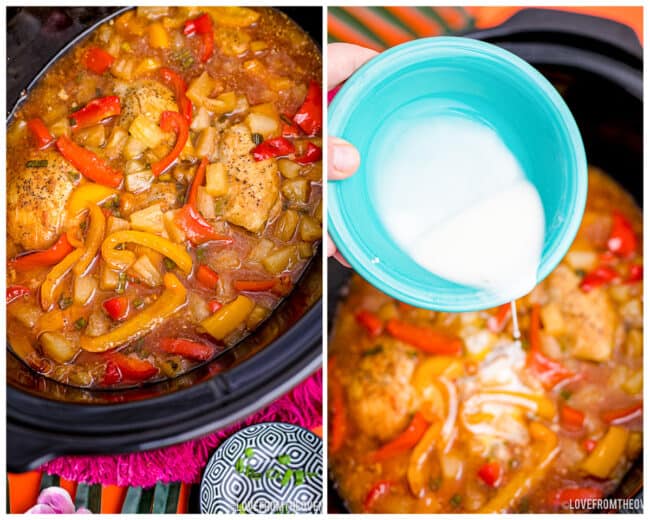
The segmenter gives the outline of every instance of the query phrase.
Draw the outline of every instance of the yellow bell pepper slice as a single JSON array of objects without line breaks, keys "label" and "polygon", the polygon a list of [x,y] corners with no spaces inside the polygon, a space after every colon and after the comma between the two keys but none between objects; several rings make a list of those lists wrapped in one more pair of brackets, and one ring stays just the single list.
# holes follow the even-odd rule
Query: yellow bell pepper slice
[{"label": "yellow bell pepper slice", "polygon": [[41,305],[43,310],[47,311],[53,306],[60,291],[62,282],[65,277],[79,260],[83,253],[83,249],[76,249],[70,253],[60,262],[53,267],[47,275],[41,286]]},{"label": "yellow bell pepper slice", "polygon": [[430,458],[435,450],[439,439],[442,424],[440,419],[430,426],[411,453],[407,470],[407,481],[412,492],[417,498],[422,498],[429,488],[431,463],[430,465]]},{"label": "yellow bell pepper slice", "polygon": [[592,475],[602,479],[607,478],[613,470],[625,452],[627,442],[629,435],[629,430],[620,426],[611,426],[608,430],[604,437],[600,439],[596,446],[582,464],[582,469]]},{"label": "yellow bell pepper slice", "polygon": [[112,188],[102,185],[94,183],[86,183],[78,186],[71,194],[68,200],[67,207],[68,217],[73,220],[77,218],[84,211],[91,205],[98,205],[104,202],[113,196],[117,195],[118,191]]},{"label": "yellow bell pepper slice", "polygon": [[103,258],[111,268],[121,271],[128,269],[136,260],[136,256],[132,251],[115,249],[119,244],[126,243],[133,243],[151,248],[174,261],[178,268],[186,274],[190,273],[192,269],[192,260],[190,256],[183,247],[155,234],[140,231],[128,230],[122,230],[110,234],[104,241],[101,248]]},{"label": "yellow bell pepper slice", "polygon": [[533,422],[528,429],[533,442],[533,455],[528,468],[520,471],[515,475],[481,508],[476,513],[505,513],[514,508],[522,498],[526,495],[544,479],[548,470],[559,451],[557,434],[541,423]]},{"label": "yellow bell pepper slice", "polygon": [[141,312],[116,327],[106,334],[94,337],[82,335],[80,339],[80,345],[82,349],[91,352],[104,352],[135,341],[151,332],[166,319],[175,313],[186,303],[187,291],[177,277],[171,273],[166,273],[163,280],[165,289],[158,299]]},{"label": "yellow bell pepper slice", "polygon": [[230,27],[248,27],[257,21],[261,14],[247,7],[206,7],[205,9],[210,15],[216,23],[222,25]]},{"label": "yellow bell pepper slice", "polygon": [[255,306],[255,302],[247,297],[240,294],[235,300],[225,305],[211,316],[203,320],[201,324],[205,331],[218,340],[222,340],[229,334],[235,330],[240,324],[244,322]]},{"label": "yellow bell pepper slice", "polygon": [[101,246],[104,237],[106,226],[106,219],[101,209],[96,204],[92,204],[88,207],[89,211],[89,224],[82,255],[76,265],[74,266],[73,271],[76,275],[83,275],[87,270],[97,254]]}]

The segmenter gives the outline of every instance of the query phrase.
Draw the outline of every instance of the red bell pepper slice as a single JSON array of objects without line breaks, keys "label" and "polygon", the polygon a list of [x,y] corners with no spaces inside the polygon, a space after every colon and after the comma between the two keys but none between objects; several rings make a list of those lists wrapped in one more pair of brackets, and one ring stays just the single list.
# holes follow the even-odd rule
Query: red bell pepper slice
[{"label": "red bell pepper slice", "polygon": [[194,209],[190,205],[186,204],[176,214],[175,222],[185,234],[187,238],[193,245],[197,246],[209,241],[224,241],[229,244],[233,240],[229,237],[216,232],[212,226]]},{"label": "red bell pepper slice", "polygon": [[196,277],[199,282],[204,286],[210,289],[215,289],[219,281],[219,275],[212,269],[206,265],[201,264],[198,268],[196,273]]},{"label": "red bell pepper slice", "polygon": [[42,120],[43,119],[38,118],[34,118],[27,121],[27,126],[31,133],[34,139],[37,148],[41,150],[45,148],[53,142],[54,138],[49,131],[49,130]]},{"label": "red bell pepper slice", "polygon": [[168,353],[177,355],[194,360],[201,361],[205,361],[209,359],[213,356],[215,351],[213,347],[200,343],[180,338],[165,338],[161,340],[159,345],[161,350]]},{"label": "red bell pepper slice", "polygon": [[612,215],[613,222],[611,232],[607,244],[608,250],[619,256],[628,256],[634,253],[637,248],[637,239],[632,226],[628,219],[619,212],[614,211]]},{"label": "red bell pepper slice", "polygon": [[371,312],[366,310],[362,310],[355,314],[355,318],[358,324],[362,326],[367,332],[371,337],[376,337],[380,335],[383,329],[383,323],[381,319]]},{"label": "red bell pepper slice", "polygon": [[196,18],[186,21],[184,25],[183,32],[185,35],[191,37],[197,34],[201,36],[201,48],[200,61],[204,63],[209,60],[213,53],[214,47],[214,37],[213,24],[212,20],[208,14],[203,14]]},{"label": "red bell pepper slice", "polygon": [[532,351],[528,354],[527,361],[527,365],[537,378],[547,390],[551,389],[563,381],[573,378],[576,374],[572,371],[566,368],[560,363],[549,358],[540,352],[536,351]]},{"label": "red bell pepper slice", "polygon": [[614,410],[602,413],[601,417],[603,421],[609,424],[614,424],[614,425],[623,423],[642,416],[643,408],[642,402],[635,405],[621,409]]},{"label": "red bell pepper slice", "polygon": [[171,166],[179,156],[185,145],[189,137],[189,126],[184,116],[177,112],[169,111],[165,111],[161,113],[160,124],[160,128],[166,132],[176,131],[177,138],[174,146],[168,155],[151,165],[151,169],[155,176],[158,176]]},{"label": "red bell pepper slice", "polygon": [[208,307],[209,311],[213,314],[219,310],[223,305],[219,302],[215,300],[210,300],[208,303]]},{"label": "red bell pepper slice", "polygon": [[261,292],[268,291],[274,288],[278,283],[277,278],[272,280],[236,280],[233,282],[233,286],[237,291],[244,292]]},{"label": "red bell pepper slice", "polygon": [[574,431],[582,429],[584,424],[585,414],[582,412],[576,409],[566,405],[563,405],[560,410],[560,420],[561,424],[565,429]]},{"label": "red bell pepper slice", "polygon": [[140,381],[146,380],[158,374],[159,369],[147,361],[136,357],[128,356],[119,352],[112,352],[104,355],[104,356],[108,364],[114,364],[118,369],[124,379]]},{"label": "red bell pepper slice", "polygon": [[105,310],[111,318],[112,320],[116,321],[123,320],[127,316],[129,309],[129,299],[125,296],[117,296],[104,301],[102,305]]},{"label": "red bell pepper slice", "polygon": [[461,339],[455,336],[435,331],[429,327],[418,326],[395,319],[390,319],[386,325],[387,332],[396,339],[403,341],[427,353],[431,354],[450,355],[460,355],[462,352],[463,343]]},{"label": "red bell pepper slice", "polygon": [[295,158],[295,162],[304,165],[312,163],[321,160],[322,156],[322,148],[319,147],[310,142],[304,154],[300,156]]},{"label": "red bell pepper slice", "polygon": [[115,96],[107,96],[92,100],[86,106],[70,115],[71,127],[72,131],[76,131],[99,123],[104,120],[121,114],[121,106],[119,97]]},{"label": "red bell pepper slice", "polygon": [[630,266],[628,276],[625,283],[635,283],[643,280],[643,266],[638,264],[634,264]]},{"label": "red bell pepper slice", "polygon": [[511,303],[507,303],[498,307],[496,314],[489,317],[487,321],[487,329],[494,333],[498,333],[502,332],[505,328],[511,315]]},{"label": "red bell pepper slice", "polygon": [[31,292],[29,288],[21,285],[13,285],[7,287],[6,292],[6,304],[8,305],[16,300],[25,296],[29,295]]},{"label": "red bell pepper slice", "polygon": [[588,438],[583,441],[582,445],[585,450],[587,453],[591,453],[597,445],[597,441],[593,439]]},{"label": "red bell pepper slice", "polygon": [[564,506],[569,505],[573,502],[592,499],[600,499],[605,495],[601,489],[588,487],[584,487],[582,488],[571,488],[561,489],[549,492],[547,501],[550,505],[557,506]]},{"label": "red bell pepper slice", "polygon": [[64,233],[59,238],[56,243],[47,249],[33,252],[19,256],[9,261],[8,266],[18,272],[24,272],[32,269],[54,265],[58,263],[74,249],[69,242],[66,234]]},{"label": "red bell pepper slice", "polygon": [[541,352],[541,319],[540,321],[541,308],[540,304],[533,304],[531,308],[529,332],[529,352],[527,358],[527,366],[547,390],[552,388],[562,381],[575,377],[575,373],[565,367],[561,364],[549,358]]},{"label": "red bell pepper slice", "polygon": [[313,80],[310,83],[306,97],[302,105],[293,117],[293,121],[304,131],[306,135],[313,136],[320,132],[322,125],[322,86]]},{"label": "red bell pepper slice", "polygon": [[162,67],[159,72],[164,82],[174,90],[180,112],[185,118],[189,126],[191,122],[193,110],[191,101],[186,97],[187,85],[184,79],[176,72],[166,67]]},{"label": "red bell pepper slice", "polygon": [[105,371],[104,375],[102,379],[102,385],[107,386],[114,385],[122,380],[122,375],[116,363],[108,359],[105,366]]},{"label": "red bell pepper slice", "polygon": [[299,127],[293,122],[290,116],[286,115],[282,115],[281,118],[282,121],[281,134],[282,137],[290,139],[297,138],[301,136],[301,131]]},{"label": "red bell pepper slice", "polygon": [[386,480],[381,480],[374,484],[369,491],[366,496],[363,503],[363,510],[367,513],[371,511],[378,500],[383,497],[390,493],[391,489],[394,485],[394,483],[390,481]]},{"label": "red bell pepper slice", "polygon": [[429,424],[421,413],[417,412],[413,418],[407,429],[395,438],[371,454],[371,458],[372,462],[379,462],[389,459],[414,447],[422,437],[428,428]]},{"label": "red bell pepper slice", "polygon": [[196,210],[196,200],[198,191],[198,187],[202,185],[204,181],[207,165],[207,159],[205,156],[201,161],[201,162],[197,169],[192,182],[188,195],[187,200],[187,204]]},{"label": "red bell pepper slice", "polygon": [[491,487],[498,487],[501,481],[502,475],[502,469],[501,464],[497,461],[484,463],[479,469],[477,473],[478,477],[487,485]]},{"label": "red bell pepper slice", "polygon": [[613,268],[605,266],[600,266],[585,275],[580,284],[580,288],[585,292],[588,292],[596,288],[614,281],[618,276],[618,272]]},{"label": "red bell pepper slice", "polygon": [[328,360],[328,380],[330,417],[329,426],[329,455],[335,454],[341,449],[345,441],[347,434],[347,417],[344,387],[336,374],[336,358],[332,356]]},{"label": "red bell pepper slice", "polygon": [[56,142],[57,148],[66,160],[87,178],[93,181],[116,189],[122,183],[123,175],[121,171],[111,168],[107,162],[94,153],[78,145],[66,136],[60,136]]},{"label": "red bell pepper slice", "polygon": [[252,152],[255,161],[260,161],[272,158],[284,156],[294,153],[295,149],[294,144],[283,137],[277,137],[262,142],[253,149]]},{"label": "red bell pepper slice", "polygon": [[98,47],[90,47],[86,52],[84,59],[85,68],[97,74],[102,75],[111,67],[115,60],[113,56],[106,51]]}]

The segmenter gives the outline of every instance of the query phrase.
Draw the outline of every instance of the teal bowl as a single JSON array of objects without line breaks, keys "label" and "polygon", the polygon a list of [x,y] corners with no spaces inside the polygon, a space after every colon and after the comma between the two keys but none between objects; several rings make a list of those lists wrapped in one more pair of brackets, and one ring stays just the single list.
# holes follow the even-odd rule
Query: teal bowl
[{"label": "teal bowl", "polygon": [[527,178],[538,190],[544,210],[545,232],[542,255],[536,281],[542,281],[556,266],[567,252],[577,232],[583,215],[587,191],[587,165],[583,143],[575,120],[558,92],[537,70],[513,54],[493,45],[472,39],[453,37],[435,37],[416,40],[393,48],[377,56],[352,75],[337,94],[329,107],[328,134],[345,139],[356,146],[362,158],[361,167],[350,179],[328,182],[328,230],[340,252],[356,271],[374,286],[393,297],[417,307],[450,312],[470,311],[490,308],[507,303],[488,290],[459,284],[437,276],[420,266],[393,241],[376,210],[378,204],[375,195],[382,187],[382,175],[372,174],[366,166],[376,159],[378,143],[392,121],[406,119],[416,103],[435,104],[438,113],[466,117],[492,127],[518,161]]}]

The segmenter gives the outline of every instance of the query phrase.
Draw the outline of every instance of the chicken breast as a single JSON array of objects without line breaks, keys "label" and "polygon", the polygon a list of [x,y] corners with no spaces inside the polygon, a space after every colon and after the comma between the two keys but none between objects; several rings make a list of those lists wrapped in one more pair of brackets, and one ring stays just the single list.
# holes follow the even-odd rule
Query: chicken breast
[{"label": "chicken breast", "polygon": [[614,343],[615,333],[616,315],[607,292],[602,288],[596,288],[586,293],[578,287],[580,279],[568,266],[560,265],[548,278],[550,301],[558,303],[569,341],[569,347],[573,356],[577,358],[594,361],[605,361],[611,358]]},{"label": "chicken breast", "polygon": [[272,209],[279,196],[279,179],[277,165],[274,160],[255,161],[250,152],[254,146],[250,130],[244,125],[235,125],[226,131],[222,139],[220,155],[228,176],[229,185],[224,210],[224,218],[233,224],[243,227],[252,232],[257,233],[263,230],[267,222]]},{"label": "chicken breast", "polygon": [[350,411],[358,427],[367,435],[372,436],[382,441],[386,441],[394,437],[407,427],[411,414],[415,411],[416,399],[414,387],[410,383],[417,361],[410,349],[400,342],[390,338],[380,338],[376,351],[362,358],[348,387],[348,400]]},{"label": "chicken breast", "polygon": [[43,167],[28,167],[29,162],[9,180],[7,187],[7,232],[10,238],[26,250],[44,249],[52,245],[60,235],[65,218],[65,209],[67,201],[74,186],[70,173],[77,171],[59,154],[53,150],[33,153],[27,160],[45,162]]},{"label": "chicken breast", "polygon": [[157,81],[153,80],[140,80],[135,82],[133,86],[127,90],[121,101],[121,112],[119,124],[124,127],[128,127],[136,116],[142,114],[158,124],[162,112],[167,110],[172,111],[178,111],[178,107],[173,92],[164,85]]}]

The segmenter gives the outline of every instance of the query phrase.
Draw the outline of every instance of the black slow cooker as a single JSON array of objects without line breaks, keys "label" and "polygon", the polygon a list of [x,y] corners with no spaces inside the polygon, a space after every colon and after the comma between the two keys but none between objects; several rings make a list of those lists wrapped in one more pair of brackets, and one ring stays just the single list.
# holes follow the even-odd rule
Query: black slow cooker
[{"label": "black slow cooker", "polygon": [[[55,456],[75,454],[108,454],[152,449],[187,440],[222,428],[254,412],[289,390],[321,366],[322,308],[322,255],[317,254],[293,291],[267,321],[250,336],[212,361],[176,379],[139,388],[115,391],[92,391],[69,387],[34,373],[11,353],[7,351],[7,471],[20,472],[35,468]],[[13,107],[9,120],[25,96],[53,63],[99,25],[123,12],[124,8],[72,8],[12,8],[8,9],[7,84],[8,107]],[[320,7],[280,8],[320,44],[322,36],[322,12]]]},{"label": "black slow cooker", "polygon": [[[629,27],[607,19],[567,12],[541,9],[524,9],[498,27],[463,35],[495,44],[519,56],[537,68],[560,92],[573,114],[581,132],[589,163],[602,169],[619,182],[642,208],[643,198],[643,51],[637,36]],[[350,275],[350,270],[343,268],[338,262],[330,260],[328,264],[328,314],[331,325],[338,301]],[[614,498],[640,497],[642,504],[643,463],[641,455],[615,493]],[[344,512],[345,507],[332,484],[329,495],[329,512]],[[619,510],[620,513],[638,513],[642,510]]]}]

